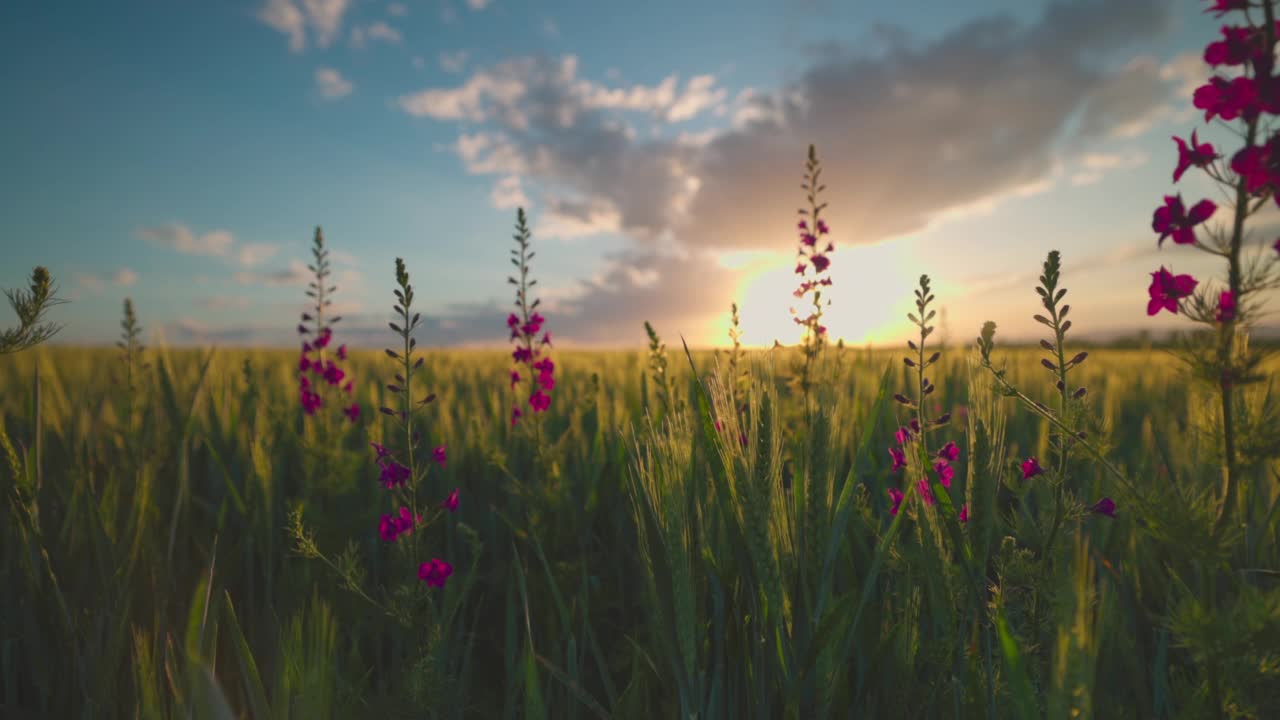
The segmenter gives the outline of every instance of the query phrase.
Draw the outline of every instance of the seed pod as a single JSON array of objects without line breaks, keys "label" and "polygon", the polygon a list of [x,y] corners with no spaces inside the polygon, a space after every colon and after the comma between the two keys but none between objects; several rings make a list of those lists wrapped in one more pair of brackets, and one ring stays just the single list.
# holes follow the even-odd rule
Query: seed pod
[{"label": "seed pod", "polygon": [[1044,339],[1040,339],[1040,346],[1046,350],[1051,352],[1054,351],[1054,347],[1052,343]]},{"label": "seed pod", "polygon": [[1077,365],[1083,362],[1088,356],[1088,352],[1080,352],[1070,360],[1070,365]]},{"label": "seed pod", "polygon": [[909,367],[916,367],[916,363],[909,358],[903,358],[905,365]]},{"label": "seed pod", "polygon": [[930,364],[932,364],[937,361],[940,357],[941,353],[936,351],[929,359],[927,362]]},{"label": "seed pod", "polygon": [[1041,364],[1048,369],[1052,371],[1057,371],[1057,366],[1048,359],[1042,359]]},{"label": "seed pod", "polygon": [[1057,383],[1056,381],[1055,387],[1060,391],[1064,390],[1064,384],[1060,379]]},{"label": "seed pod", "polygon": [[910,400],[901,394],[895,394],[893,397],[895,401],[908,406],[912,404]]},{"label": "seed pod", "polygon": [[940,426],[947,424],[951,418],[951,413],[946,413],[937,418],[934,422],[935,425]]},{"label": "seed pod", "polygon": [[1075,399],[1079,399],[1085,396],[1087,392],[1086,388],[1082,386],[1075,391],[1072,396]]}]

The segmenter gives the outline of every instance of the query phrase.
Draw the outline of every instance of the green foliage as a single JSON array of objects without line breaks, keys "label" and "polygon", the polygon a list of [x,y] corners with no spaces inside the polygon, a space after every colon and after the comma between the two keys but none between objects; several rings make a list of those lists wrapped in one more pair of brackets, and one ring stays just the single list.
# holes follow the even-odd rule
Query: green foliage
[{"label": "green foliage", "polygon": [[[459,513],[415,531],[414,544],[381,542],[375,526],[387,503],[367,439],[402,435],[398,419],[374,413],[317,463],[294,397],[294,353],[269,351],[205,353],[148,348],[152,372],[137,384],[134,425],[114,409],[113,351],[44,347],[0,361],[0,453],[0,621],[0,715],[50,717],[292,717],[705,717],[1011,717],[1030,704],[1041,717],[1170,717],[1276,716],[1280,474],[1259,427],[1255,460],[1241,464],[1249,501],[1231,532],[1213,533],[1217,472],[1203,395],[1165,355],[1096,349],[1068,377],[1089,389],[1089,409],[1107,435],[1103,463],[1078,442],[1072,451],[1071,486],[1087,499],[1114,492],[1120,509],[1113,521],[1064,503],[1057,551],[1041,552],[1055,511],[1050,479],[1023,481],[1014,463],[1070,432],[1040,412],[1030,394],[1046,387],[1040,349],[997,349],[992,331],[986,355],[954,349],[931,366],[930,418],[948,413],[962,454],[950,496],[970,512],[958,547],[945,517],[908,500],[897,517],[888,514],[892,388],[901,382],[895,353],[851,351],[842,362],[821,365],[821,395],[807,436],[785,421],[797,401],[786,381],[797,350],[740,351],[748,388],[704,352],[665,368],[684,410],[646,419],[641,390],[647,352],[562,352],[558,402],[544,417],[556,473],[509,449],[505,352],[414,352],[411,366],[438,391],[429,430],[450,448],[449,465],[422,478],[421,497],[435,499],[461,487]],[[350,354],[355,397],[364,407],[399,406],[378,376],[389,365],[404,374],[399,364],[371,351]],[[448,556],[456,569],[445,588],[427,588],[416,576],[417,562]],[[1242,392],[1244,411],[1264,418],[1270,391],[1262,384]],[[42,376],[38,417],[29,378]],[[333,568],[313,559],[331,548]]]}]

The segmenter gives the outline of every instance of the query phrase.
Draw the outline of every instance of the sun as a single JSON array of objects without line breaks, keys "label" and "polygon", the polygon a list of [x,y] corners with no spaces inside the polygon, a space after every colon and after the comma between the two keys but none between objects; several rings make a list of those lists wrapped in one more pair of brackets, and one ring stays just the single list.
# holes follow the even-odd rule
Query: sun
[{"label": "sun", "polygon": [[[902,243],[881,243],[873,245],[845,246],[832,254],[831,277],[834,284],[823,292],[823,301],[830,299],[831,305],[825,309],[823,321],[833,342],[842,338],[846,344],[880,343],[896,339],[905,326],[899,311],[908,304],[916,276],[907,250]],[[788,253],[770,253],[736,258],[734,264],[744,275],[737,293],[744,346],[769,347],[777,341],[785,345],[797,344],[803,337],[803,328],[794,322],[793,307],[799,315],[807,314],[808,297],[802,301],[792,294],[800,282],[794,271],[794,258]]]}]

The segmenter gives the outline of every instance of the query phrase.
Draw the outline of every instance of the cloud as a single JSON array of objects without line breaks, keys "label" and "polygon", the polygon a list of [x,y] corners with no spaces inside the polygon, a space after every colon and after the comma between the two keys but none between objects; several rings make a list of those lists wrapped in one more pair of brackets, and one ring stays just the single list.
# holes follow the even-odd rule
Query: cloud
[{"label": "cloud", "polygon": [[322,97],[333,100],[341,98],[350,94],[354,88],[353,84],[342,76],[339,71],[331,68],[318,68],[315,74],[315,80]]},{"label": "cloud", "polygon": [[141,228],[136,231],[137,235],[155,245],[187,254],[207,256],[225,256],[234,242],[233,236],[227,230],[215,230],[198,236],[186,226],[178,223],[171,223],[162,226]]},{"label": "cloud", "polygon": [[231,278],[239,285],[257,285],[275,287],[304,285],[312,276],[305,263],[298,260],[292,260],[287,268],[271,271],[251,271],[247,270],[235,272]]},{"label": "cloud", "polygon": [[466,3],[469,8],[474,11],[479,11],[483,10],[491,4],[492,0],[466,0]]},{"label": "cloud", "polygon": [[490,196],[494,209],[513,209],[519,207],[528,208],[531,203],[523,191],[519,176],[512,175],[502,178],[494,187]]},{"label": "cloud", "polygon": [[540,32],[545,38],[553,40],[558,39],[562,33],[558,25],[551,17],[544,17],[541,22],[539,28]]},{"label": "cloud", "polygon": [[112,273],[82,273],[74,275],[74,279],[79,287],[91,291],[97,291],[102,289],[108,284],[120,287],[131,287],[135,285],[138,279],[138,273],[128,268],[121,268]]},{"label": "cloud", "polygon": [[548,199],[546,210],[533,228],[533,233],[538,237],[567,240],[619,231],[621,225],[621,218],[618,212],[610,203],[590,200],[584,201],[572,201],[554,197]]},{"label": "cloud", "polygon": [[400,31],[383,21],[376,21],[370,24],[353,28],[351,35],[351,45],[357,49],[365,47],[367,41],[380,41],[390,44],[399,44],[404,40]]},{"label": "cloud", "polygon": [[1136,151],[1124,155],[1112,153],[1087,153],[1080,158],[1079,162],[1080,170],[1071,176],[1071,184],[1077,186],[1093,184],[1099,182],[1107,171],[1133,169],[1145,165],[1149,158],[1145,153]]},{"label": "cloud", "polygon": [[266,244],[244,244],[239,248],[238,259],[240,264],[245,267],[252,267],[260,264],[276,255],[279,249],[278,245]]},{"label": "cloud", "polygon": [[387,10],[388,14],[395,17],[405,17],[408,13],[408,9],[403,3],[394,2],[388,5]]},{"label": "cloud", "polygon": [[242,296],[212,296],[199,299],[196,302],[197,306],[206,310],[222,310],[226,309],[245,310],[249,308],[251,304],[249,298]]},{"label": "cloud", "polygon": [[351,0],[267,0],[256,16],[262,23],[288,36],[290,50],[298,54],[306,48],[309,31],[316,44],[321,48],[328,47],[341,29],[342,21]]},{"label": "cloud", "polygon": [[439,64],[444,71],[451,73],[461,73],[465,67],[468,57],[468,52],[464,50],[460,50],[452,53],[446,52],[441,52],[439,56]]}]

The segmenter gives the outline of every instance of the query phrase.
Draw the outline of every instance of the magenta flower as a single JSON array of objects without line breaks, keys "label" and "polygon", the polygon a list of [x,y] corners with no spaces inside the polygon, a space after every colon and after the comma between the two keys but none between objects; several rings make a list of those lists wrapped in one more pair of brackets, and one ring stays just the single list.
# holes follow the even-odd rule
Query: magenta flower
[{"label": "magenta flower", "polygon": [[922,479],[917,482],[917,489],[920,496],[927,506],[934,506],[937,502],[935,497],[927,480]]},{"label": "magenta flower", "polygon": [[310,369],[310,360],[304,353],[300,358],[298,367],[299,371],[304,373]]},{"label": "magenta flower", "polygon": [[1215,318],[1219,323],[1225,323],[1230,322],[1236,318],[1236,304],[1234,296],[1230,290],[1221,292],[1218,307],[1216,311]]},{"label": "magenta flower", "polygon": [[548,347],[552,347],[552,337],[550,331],[545,331],[541,340],[541,344]]},{"label": "magenta flower", "polygon": [[1190,296],[1198,282],[1189,275],[1184,274],[1175,276],[1162,266],[1159,271],[1151,273],[1153,280],[1148,290],[1150,298],[1147,310],[1149,316],[1155,316],[1160,310],[1164,309],[1176,314],[1178,310],[1178,300]]},{"label": "magenta flower", "polygon": [[507,319],[507,325],[509,328],[514,330],[520,323],[519,318],[514,313],[510,313]]},{"label": "magenta flower", "polygon": [[1279,236],[1273,245],[1273,249],[1278,253],[1276,254],[1280,254],[1280,238]]},{"label": "magenta flower", "polygon": [[445,467],[447,458],[445,445],[441,445],[433,450],[433,459],[443,468]]},{"label": "magenta flower", "polygon": [[344,415],[354,424],[359,419],[360,410],[358,404],[354,403],[343,411]]},{"label": "magenta flower", "polygon": [[896,472],[902,469],[906,464],[906,459],[905,454],[900,448],[890,447],[888,451],[893,460],[892,472]]},{"label": "magenta flower", "polygon": [[897,488],[892,487],[888,489],[888,493],[893,503],[891,510],[891,515],[897,515],[904,497],[903,492]]},{"label": "magenta flower", "polygon": [[527,363],[531,361],[532,355],[532,351],[525,347],[519,347],[513,351],[512,356],[514,361],[518,363]]},{"label": "magenta flower", "polygon": [[370,445],[375,450],[376,454],[376,459],[381,459],[389,455],[389,453],[384,446],[380,444],[375,442],[371,442]]},{"label": "magenta flower", "polygon": [[818,254],[810,257],[811,262],[814,265],[815,271],[820,273],[826,270],[830,264],[830,260],[824,255]]},{"label": "magenta flower", "polygon": [[1231,170],[1245,179],[1246,190],[1252,194],[1261,194],[1267,191],[1273,191],[1280,187],[1280,137],[1276,137],[1261,146],[1250,146],[1242,149],[1233,156],[1231,163]]},{"label": "magenta flower", "polygon": [[453,570],[452,566],[448,563],[434,557],[429,563],[421,563],[419,570],[419,578],[425,581],[428,586],[434,586],[443,588],[448,577],[452,574]]},{"label": "magenta flower", "polygon": [[542,412],[549,408],[550,401],[550,397],[541,391],[537,389],[529,399],[529,404],[535,413]]},{"label": "magenta flower", "polygon": [[816,236],[810,233],[803,233],[801,236],[801,241],[805,246],[812,247],[816,246],[817,240]]},{"label": "magenta flower", "polygon": [[510,423],[513,428],[517,424],[518,420],[523,414],[518,406],[513,406],[512,411]]},{"label": "magenta flower", "polygon": [[379,522],[379,535],[384,542],[394,542],[400,535],[412,532],[416,524],[420,524],[422,520],[420,514],[415,518],[408,507],[401,507],[397,515],[382,515]]},{"label": "magenta flower", "polygon": [[392,460],[387,460],[380,463],[381,470],[380,475],[380,480],[387,489],[405,485],[410,476],[410,469],[396,461]]},{"label": "magenta flower", "polygon": [[1023,475],[1023,481],[1027,480],[1042,473],[1043,470],[1035,456],[1030,456],[1020,464]]},{"label": "magenta flower", "polygon": [[1221,65],[1234,66],[1242,64],[1256,56],[1262,48],[1260,33],[1256,33],[1252,28],[1223,26],[1220,31],[1224,39],[1210,43],[1206,48],[1203,57],[1205,62],[1212,67]]},{"label": "magenta flower", "polygon": [[448,509],[451,512],[456,512],[459,502],[459,489],[455,487],[445,500],[441,503],[441,507]]},{"label": "magenta flower", "polygon": [[969,517],[967,510],[967,504],[963,504],[958,516],[959,522],[964,523],[968,523]]},{"label": "magenta flower", "polygon": [[802,219],[798,221],[797,225],[797,229],[802,230],[806,230],[808,226],[806,221]]},{"label": "magenta flower", "polygon": [[519,372],[512,370],[510,373],[510,380],[511,388],[514,389],[521,379]]},{"label": "magenta flower", "polygon": [[806,272],[806,265],[802,263],[798,263],[796,267],[794,273],[802,275]]},{"label": "magenta flower", "polygon": [[338,347],[337,351],[337,355],[340,360],[347,360],[347,346],[344,344]]},{"label": "magenta flower", "polygon": [[1171,139],[1177,144],[1179,155],[1178,163],[1173,173],[1173,182],[1178,182],[1183,173],[1192,166],[1203,168],[1207,166],[1219,157],[1210,143],[1198,143],[1197,132],[1193,130],[1191,137],[1190,145],[1181,138],[1175,136]]},{"label": "magenta flower", "polygon": [[937,453],[937,457],[941,459],[949,462],[957,460],[959,455],[959,449],[954,441],[950,441]]},{"label": "magenta flower", "polygon": [[1205,9],[1204,13],[1215,12],[1215,17],[1220,18],[1228,12],[1247,9],[1248,5],[1248,0],[1208,0],[1212,3],[1211,7]]},{"label": "magenta flower", "polygon": [[824,220],[818,220],[816,227],[819,234],[826,234],[830,231]]},{"label": "magenta flower", "polygon": [[949,465],[944,461],[939,461],[934,464],[934,470],[938,475],[940,484],[945,488],[950,488],[955,472],[954,468]]},{"label": "magenta flower", "polygon": [[1107,516],[1114,519],[1115,515],[1116,505],[1112,499],[1108,497],[1104,497],[1087,509],[1091,512]]},{"label": "magenta flower", "polygon": [[1161,233],[1158,243],[1160,246],[1166,238],[1172,235],[1174,242],[1178,244],[1191,244],[1195,242],[1194,226],[1204,222],[1215,213],[1216,205],[1211,200],[1205,199],[1193,206],[1189,214],[1184,208],[1180,195],[1175,196],[1165,196],[1165,206],[1154,211],[1152,227],[1155,232]]},{"label": "magenta flower", "polygon": [[906,427],[900,427],[895,433],[895,440],[900,445],[904,445],[913,438],[911,431]]}]

